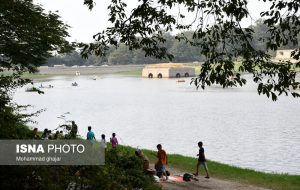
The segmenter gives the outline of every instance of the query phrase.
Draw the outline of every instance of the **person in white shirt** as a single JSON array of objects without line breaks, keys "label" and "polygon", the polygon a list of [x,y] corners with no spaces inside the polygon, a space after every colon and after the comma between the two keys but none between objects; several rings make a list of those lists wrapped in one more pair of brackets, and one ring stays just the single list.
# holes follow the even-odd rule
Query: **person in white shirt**
[{"label": "person in white shirt", "polygon": [[105,149],[107,148],[106,139],[105,141],[105,136],[103,133],[101,136],[100,146]]}]

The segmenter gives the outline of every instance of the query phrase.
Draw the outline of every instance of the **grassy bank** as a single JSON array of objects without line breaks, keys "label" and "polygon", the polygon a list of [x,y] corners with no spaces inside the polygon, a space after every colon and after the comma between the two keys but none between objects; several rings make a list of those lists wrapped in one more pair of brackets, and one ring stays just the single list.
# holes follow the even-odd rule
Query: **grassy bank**
[{"label": "grassy bank", "polygon": [[[235,181],[246,184],[250,184],[250,185],[268,188],[276,190],[300,190],[300,176],[298,175],[277,174],[267,173],[260,172],[248,169],[244,169],[224,164],[212,161],[208,161],[208,165],[210,173],[212,177],[226,180]],[[195,166],[197,162],[197,158],[188,157],[176,154],[168,155],[169,163],[169,167],[172,167],[184,172],[193,173],[195,172]],[[144,150],[142,151],[147,155],[151,162],[156,162],[156,156],[155,158],[156,151]],[[135,148],[127,147],[123,147],[121,148],[133,153]],[[200,170],[200,174],[204,175],[204,171],[202,167]]]},{"label": "grassy bank", "polygon": [[[26,73],[28,72],[22,74],[22,78],[31,79],[40,79],[49,78],[53,76],[56,76],[51,74],[34,73]],[[1,73],[2,75],[7,76],[12,75],[12,72],[8,71],[5,71]]]},{"label": "grassy bank", "polygon": [[142,74],[142,70],[134,70],[130,71],[122,71],[115,74],[124,75],[128,75],[141,76]]},{"label": "grassy bank", "polygon": [[[71,76],[75,76],[75,71],[79,70],[82,75],[101,75],[112,74],[128,76],[141,76],[142,74],[142,67],[144,66],[137,66],[123,65],[119,65],[117,66],[104,67],[100,67],[88,68],[90,67],[82,68],[71,68],[71,67],[60,69],[54,68],[40,69],[42,70],[38,73],[25,73],[23,74],[23,78],[34,79],[40,79],[49,78],[55,76],[63,76],[67,75]],[[199,75],[201,70],[201,64],[186,63],[186,65],[194,67],[196,75]],[[242,63],[238,62],[237,62],[234,67],[234,71],[237,72],[242,73],[238,70]],[[5,71],[0,74],[9,75],[12,73],[8,71]],[[295,72],[300,72],[300,68],[296,68]]]},{"label": "grassy bank", "polygon": [[49,78],[55,76],[55,75],[46,74],[34,73],[35,74],[31,73],[25,73],[21,76],[24,78],[31,79],[42,79]]}]

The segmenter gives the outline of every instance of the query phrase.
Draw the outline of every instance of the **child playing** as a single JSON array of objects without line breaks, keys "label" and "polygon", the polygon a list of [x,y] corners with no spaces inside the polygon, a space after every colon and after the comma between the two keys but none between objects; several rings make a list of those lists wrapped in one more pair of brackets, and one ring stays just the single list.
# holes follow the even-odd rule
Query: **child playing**
[{"label": "child playing", "polygon": [[112,147],[115,148],[118,146],[118,141],[116,137],[116,134],[114,133],[112,133],[112,138],[110,138],[110,142],[112,143]]},{"label": "child playing", "polygon": [[204,178],[209,178],[208,169],[206,162],[204,151],[203,144],[200,140],[200,142],[198,142],[199,150],[199,154],[197,154],[198,158],[197,168],[196,169],[196,173],[193,175],[198,176],[199,166],[202,165],[203,165],[206,172],[206,177]]},{"label": "child playing", "polygon": [[92,141],[96,141],[96,139],[94,133],[91,131],[92,127],[90,126],[88,126],[87,140],[90,140],[92,143]]},{"label": "child playing", "polygon": [[101,136],[101,142],[100,140],[101,146],[102,148],[106,149],[107,147],[106,143],[105,136],[103,133]]}]

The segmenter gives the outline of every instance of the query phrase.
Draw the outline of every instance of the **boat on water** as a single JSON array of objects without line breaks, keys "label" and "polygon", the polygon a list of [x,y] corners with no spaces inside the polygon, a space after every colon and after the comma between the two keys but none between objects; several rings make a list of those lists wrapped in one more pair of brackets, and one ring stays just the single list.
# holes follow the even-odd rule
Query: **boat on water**
[{"label": "boat on water", "polygon": [[49,85],[44,86],[44,85],[41,84],[39,87],[40,88],[53,88],[54,86],[49,84]]},{"label": "boat on water", "polygon": [[81,75],[79,71],[76,71],[75,74],[76,76],[80,76]]},{"label": "boat on water", "polygon": [[78,86],[78,83],[74,82],[73,84],[72,82],[72,86],[76,86],[74,87]]},{"label": "boat on water", "polygon": [[93,76],[92,79],[93,80],[97,80],[97,76]]},{"label": "boat on water", "polygon": [[39,91],[38,88],[37,88],[33,86],[34,87],[27,87],[25,90],[25,92],[35,92]]},{"label": "boat on water", "polygon": [[175,81],[179,83],[180,82],[185,82],[185,80],[184,79],[180,79],[180,80]]}]

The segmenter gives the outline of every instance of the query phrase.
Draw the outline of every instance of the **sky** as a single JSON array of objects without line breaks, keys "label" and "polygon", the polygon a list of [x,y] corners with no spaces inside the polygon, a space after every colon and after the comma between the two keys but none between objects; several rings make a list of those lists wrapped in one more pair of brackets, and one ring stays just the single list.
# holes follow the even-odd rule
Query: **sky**
[{"label": "sky", "polygon": [[[41,4],[43,8],[47,11],[57,11],[63,21],[70,26],[69,33],[71,37],[69,39],[70,41],[85,42],[92,42],[93,40],[92,36],[97,33],[100,32],[109,26],[108,17],[108,12],[107,8],[111,0],[95,0],[96,5],[91,12],[88,7],[83,5],[83,0],[34,0],[34,4]],[[251,15],[252,19],[247,19],[242,22],[242,26],[245,27],[251,24],[254,24],[254,20],[260,19],[259,13],[262,11],[267,9],[269,5],[264,3],[260,0],[249,0],[248,8]],[[138,0],[127,0],[123,1],[126,2],[130,11],[133,8],[138,4]],[[171,14],[177,14],[178,8],[175,8]],[[192,16],[185,19],[189,21],[193,20]]]}]

